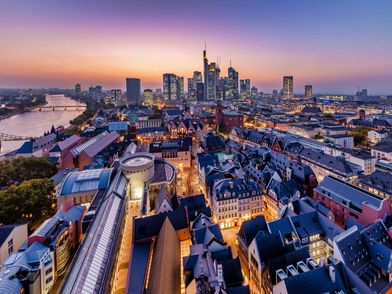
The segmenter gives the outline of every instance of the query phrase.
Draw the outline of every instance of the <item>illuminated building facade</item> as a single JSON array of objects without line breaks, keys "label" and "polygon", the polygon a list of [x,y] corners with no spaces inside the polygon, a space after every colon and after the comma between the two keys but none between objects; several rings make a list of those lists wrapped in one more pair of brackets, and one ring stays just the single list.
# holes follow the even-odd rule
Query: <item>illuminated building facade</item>
[{"label": "illuminated building facade", "polygon": [[283,98],[285,99],[289,99],[293,98],[293,76],[284,76],[283,79]]}]

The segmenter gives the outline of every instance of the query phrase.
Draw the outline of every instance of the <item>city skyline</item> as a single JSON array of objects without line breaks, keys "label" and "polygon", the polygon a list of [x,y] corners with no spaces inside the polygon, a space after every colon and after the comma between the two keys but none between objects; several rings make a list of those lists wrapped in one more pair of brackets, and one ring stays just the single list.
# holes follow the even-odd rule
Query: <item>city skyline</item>
[{"label": "city skyline", "polygon": [[0,33],[2,42],[0,50],[0,87],[62,87],[71,88],[79,82],[85,90],[90,84],[101,84],[105,89],[116,88],[125,89],[125,77],[141,78],[142,88],[162,88],[162,74],[168,72],[187,78],[192,77],[194,71],[203,71],[202,52],[206,41],[209,62],[215,62],[219,55],[221,72],[225,76],[231,59],[233,68],[239,72],[239,79],[247,79],[262,92],[282,89],[282,76],[294,75],[294,93],[303,93],[304,85],[312,84],[316,93],[337,93],[354,94],[358,87],[369,88],[369,94],[390,94],[392,90],[392,41],[388,37],[392,27],[392,22],[388,14],[392,6],[389,1],[379,1],[377,6],[366,1],[329,1],[325,3],[314,3],[310,1],[299,1],[294,4],[288,2],[284,7],[280,4],[251,1],[247,3],[214,1],[207,6],[205,1],[189,1],[185,4],[174,0],[166,1],[164,6],[154,1],[146,1],[142,3],[90,1],[54,4],[49,1],[0,3],[1,19]]}]

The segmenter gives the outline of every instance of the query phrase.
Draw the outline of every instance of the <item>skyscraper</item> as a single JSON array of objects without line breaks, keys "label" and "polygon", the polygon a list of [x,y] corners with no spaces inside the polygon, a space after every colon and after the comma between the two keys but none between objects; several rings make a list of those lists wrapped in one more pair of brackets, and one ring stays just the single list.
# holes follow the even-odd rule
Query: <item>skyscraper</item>
[{"label": "skyscraper", "polygon": [[122,96],[122,92],[121,89],[112,89],[111,92],[111,99],[113,102],[117,102],[121,97]]},{"label": "skyscraper", "polygon": [[174,74],[170,73],[167,73],[163,74],[163,94],[164,100],[177,100],[177,76]]},{"label": "skyscraper", "polygon": [[194,88],[193,85],[193,78],[188,78],[187,81],[187,91],[189,96],[189,92],[190,94]]},{"label": "skyscraper", "polygon": [[238,91],[238,73],[230,64],[230,67],[228,69],[228,79],[227,92],[228,92],[226,96],[230,97],[234,99],[238,99],[239,98]]},{"label": "skyscraper", "polygon": [[202,83],[197,83],[196,86],[196,99],[197,101],[201,101],[204,100],[205,94],[204,96],[204,92],[205,86],[204,88],[204,83],[200,82]]},{"label": "skyscraper", "polygon": [[77,84],[75,84],[75,93],[81,93],[81,84],[79,83]]},{"label": "skyscraper", "polygon": [[312,91],[312,85],[305,85],[305,98],[311,98],[313,96]]},{"label": "skyscraper", "polygon": [[217,99],[220,100],[225,100],[226,98],[227,86],[228,82],[228,78],[226,77],[222,77],[220,78],[219,78],[218,82]]},{"label": "skyscraper", "polygon": [[196,84],[198,83],[202,83],[203,81],[202,77],[202,73],[199,71],[194,71],[193,76],[193,80],[192,78],[193,84],[193,89],[196,89]]},{"label": "skyscraper", "polygon": [[184,77],[177,77],[176,82],[177,99],[183,99],[185,98],[184,89]]},{"label": "skyscraper", "polygon": [[258,93],[258,89],[254,86],[252,86],[251,91],[251,97],[253,98],[257,98]]},{"label": "skyscraper", "polygon": [[203,52],[203,60],[204,78],[204,100],[208,100],[208,78],[209,68],[208,61],[207,57],[206,48],[205,49]]},{"label": "skyscraper", "polygon": [[145,89],[144,92],[144,105],[150,105],[150,107],[153,103],[153,94],[152,89]]},{"label": "skyscraper", "polygon": [[128,104],[138,104],[140,103],[140,99],[141,89],[140,79],[134,78],[126,78],[126,82],[127,100]]},{"label": "skyscraper", "polygon": [[285,99],[289,99],[293,98],[293,76],[284,76],[283,79],[283,98]]},{"label": "skyscraper", "polygon": [[246,79],[244,80],[240,80],[240,93],[242,98],[245,98],[250,97],[250,79]]},{"label": "skyscraper", "polygon": [[207,100],[217,101],[217,94],[218,82],[220,74],[220,70],[219,67],[217,67],[216,63],[210,63],[208,66],[207,82],[208,86]]}]

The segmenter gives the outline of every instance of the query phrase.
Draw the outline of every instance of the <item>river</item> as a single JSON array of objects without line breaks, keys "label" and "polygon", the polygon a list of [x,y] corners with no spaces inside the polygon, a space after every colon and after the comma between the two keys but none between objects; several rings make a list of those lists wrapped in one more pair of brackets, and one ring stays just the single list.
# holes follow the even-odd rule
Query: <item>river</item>
[{"label": "river", "polygon": [[[43,133],[51,129],[52,125],[56,127],[60,126],[69,127],[69,121],[81,114],[85,109],[85,105],[69,98],[63,95],[46,95],[46,99],[47,103],[45,107],[49,106],[51,108],[43,108],[39,112],[37,108],[33,111],[15,115],[9,118],[0,121],[0,133],[4,133],[12,135],[38,137],[43,135]],[[1,144],[0,155],[7,153],[20,147],[24,141],[2,141]],[[53,106],[80,106],[77,110],[74,108],[70,108],[66,110],[63,108],[56,108],[53,112]]]}]

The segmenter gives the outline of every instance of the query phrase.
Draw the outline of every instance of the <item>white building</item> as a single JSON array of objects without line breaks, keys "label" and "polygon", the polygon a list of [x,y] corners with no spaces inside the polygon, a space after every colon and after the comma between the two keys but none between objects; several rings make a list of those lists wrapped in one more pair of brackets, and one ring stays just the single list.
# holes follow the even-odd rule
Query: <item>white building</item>
[{"label": "white building", "polygon": [[373,144],[377,144],[383,140],[384,139],[388,137],[388,133],[385,131],[371,130],[369,131],[368,132],[368,137],[369,141]]},{"label": "white building", "polygon": [[392,160],[392,145],[390,144],[382,144],[381,142],[381,145],[378,145],[371,148],[371,154],[372,156],[377,158],[378,159],[383,159],[391,162]]},{"label": "white building", "polygon": [[330,141],[336,146],[342,148],[352,149],[354,146],[354,138],[351,136],[350,136],[343,134],[336,134],[334,135],[326,135],[325,138],[326,139]]}]

